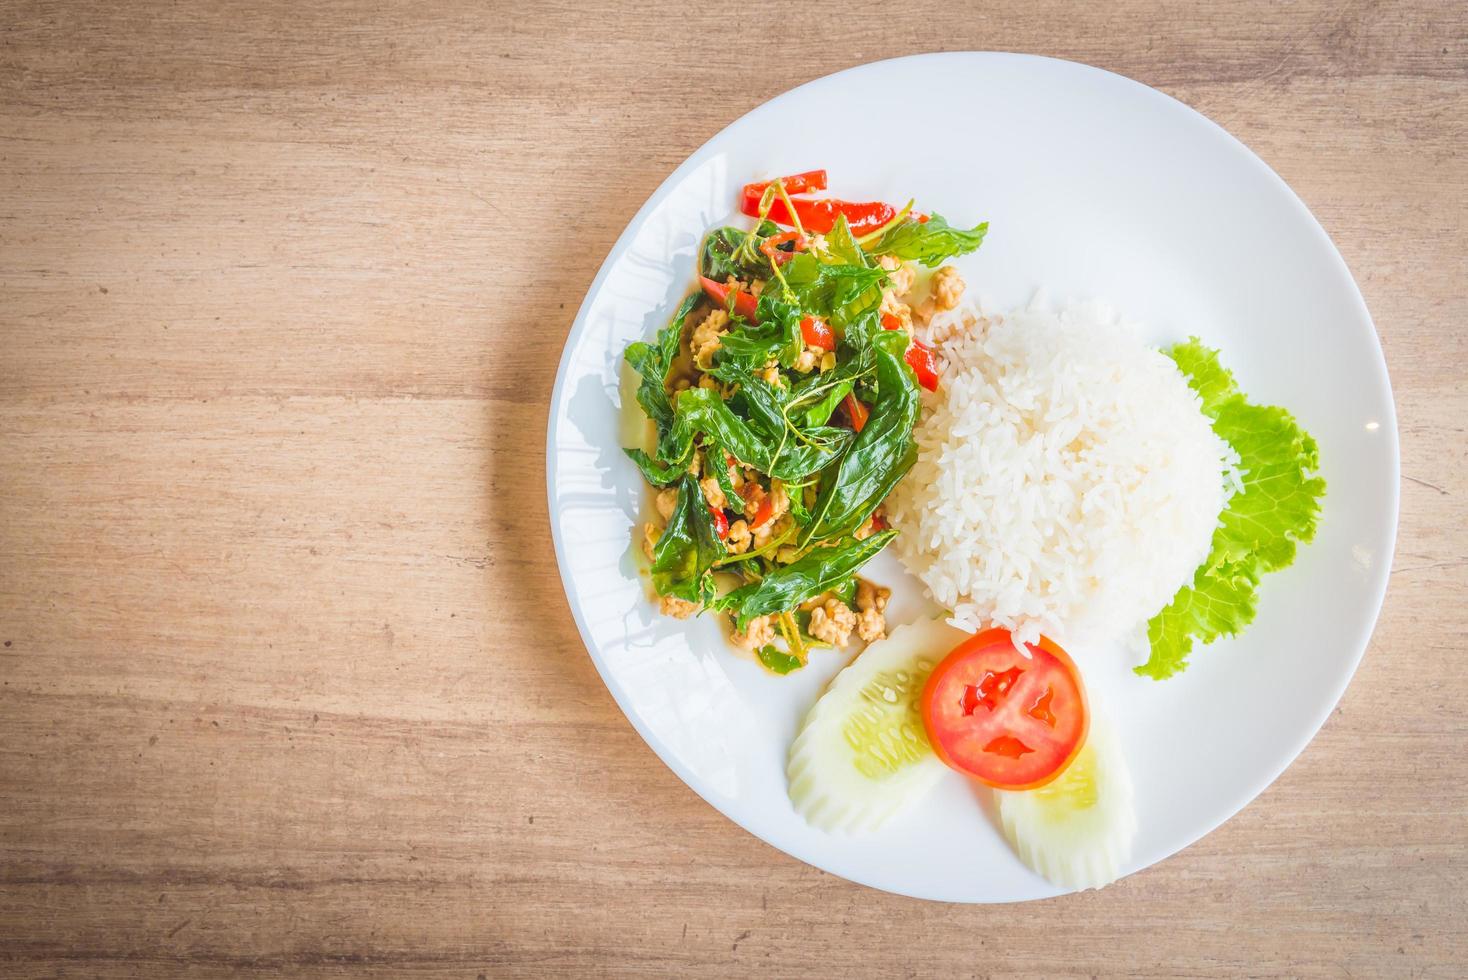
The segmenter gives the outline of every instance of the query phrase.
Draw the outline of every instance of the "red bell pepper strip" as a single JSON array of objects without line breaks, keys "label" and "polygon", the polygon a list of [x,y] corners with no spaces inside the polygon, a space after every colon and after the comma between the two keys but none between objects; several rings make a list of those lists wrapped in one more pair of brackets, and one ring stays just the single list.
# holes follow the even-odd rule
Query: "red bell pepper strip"
[{"label": "red bell pepper strip", "polygon": [[[787,195],[810,193],[825,190],[827,186],[827,174],[825,170],[815,170],[779,178]],[[744,212],[757,216],[760,201],[766,191],[775,181],[766,181],[746,184],[743,189]]]},{"label": "red bell pepper strip", "polygon": [[834,333],[824,320],[820,318],[807,315],[801,319],[800,324],[802,335],[806,345],[827,351],[834,350],[835,346]]},{"label": "red bell pepper strip", "polygon": [[[792,199],[791,203],[805,231],[823,234],[832,230],[838,216],[845,215],[852,234],[858,236],[874,231],[891,222],[897,216],[897,209],[883,202],[849,202],[836,199]],[[792,227],[795,223],[784,201],[777,198],[772,204],[766,217],[779,224]],[[759,218],[759,199],[751,203],[746,197],[742,213]]]},{"label": "red bell pepper strip", "polygon": [[[803,250],[806,246],[805,238],[797,232],[789,231],[768,238],[760,244],[759,249],[774,265],[781,265],[793,258],[795,252]],[[779,245],[789,242],[794,243],[794,252],[787,252],[779,249]]]},{"label": "red bell pepper strip", "polygon": [[[733,298],[734,312],[752,323],[756,321],[758,302],[756,297],[746,291],[735,289]],[[701,283],[706,294],[718,305],[727,309],[730,289],[727,285],[715,281],[707,277],[700,276]]]},{"label": "red bell pepper strip", "polygon": [[860,433],[868,420],[870,414],[866,406],[851,393],[848,393],[843,400],[843,404],[849,418],[854,431]]},{"label": "red bell pepper strip", "polygon": [[730,527],[727,517],[721,509],[708,505],[708,511],[713,519],[717,536],[721,540],[726,539],[729,533]]},{"label": "red bell pepper strip", "polygon": [[906,351],[905,359],[912,368],[920,385],[929,391],[936,391],[938,386],[938,363],[936,354],[932,348],[914,340]]}]

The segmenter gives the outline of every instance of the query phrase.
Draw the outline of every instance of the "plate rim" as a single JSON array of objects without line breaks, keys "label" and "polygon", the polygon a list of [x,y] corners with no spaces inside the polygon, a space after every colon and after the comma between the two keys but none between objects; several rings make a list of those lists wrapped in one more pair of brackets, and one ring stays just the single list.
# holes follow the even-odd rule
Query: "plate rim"
[{"label": "plate rim", "polygon": [[1389,584],[1399,530],[1401,485],[1400,437],[1394,393],[1379,332],[1354,275],[1320,221],[1290,185],[1259,155],[1217,122],[1181,100],[1136,79],[1082,62],[1025,52],[960,50],[918,53],[866,62],[810,79],[770,97],[736,117],[703,142],[663,179],[628,221],[595,273],[566,335],[547,408],[545,469],[547,513],[562,591],[583,644],[602,681],[622,713],[652,752],[686,787],[742,831],[794,859],[834,877],[891,894],[945,904],[978,905],[1048,901],[1076,894],[1073,890],[1036,898],[954,900],[869,881],[866,875],[836,871],[752,831],[719,802],[705,794],[677,760],[654,738],[608,670],[587,628],[579,603],[575,599],[555,510],[556,438],[562,421],[557,409],[564,393],[570,359],[587,328],[589,310],[611,269],[627,250],[649,214],[730,130],[805,89],[834,83],[845,76],[873,70],[880,66],[919,61],[1014,60],[1056,63],[1112,77],[1153,99],[1165,100],[1210,127],[1271,180],[1304,220],[1311,234],[1326,247],[1324,253],[1349,285],[1349,297],[1369,327],[1376,356],[1375,366],[1386,395],[1387,416],[1380,421],[1388,440],[1391,460],[1388,544],[1374,584],[1369,628],[1321,711],[1306,724],[1303,737],[1280,754],[1278,766],[1265,767],[1236,804],[1196,833],[1126,878],[1161,864],[1213,832],[1259,798],[1295,762],[1329,719],[1352,681],[1375,634]]}]

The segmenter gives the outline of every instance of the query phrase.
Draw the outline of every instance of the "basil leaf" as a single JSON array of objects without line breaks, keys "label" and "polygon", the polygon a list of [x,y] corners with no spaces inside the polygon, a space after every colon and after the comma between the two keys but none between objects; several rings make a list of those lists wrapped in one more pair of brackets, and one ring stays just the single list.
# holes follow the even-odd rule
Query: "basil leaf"
[{"label": "basil leaf", "polygon": [[706,440],[725,447],[743,462],[770,476],[788,481],[797,480],[820,470],[834,462],[851,442],[852,433],[845,429],[823,426],[802,430],[798,436],[787,432],[778,440],[769,439],[735,414],[714,389],[695,388],[681,392],[678,397],[676,422],[672,431],[669,460],[687,460],[691,455],[694,437],[702,432]]},{"label": "basil leaf", "polygon": [[841,263],[831,264],[822,263],[809,253],[801,253],[784,265],[783,276],[798,299],[801,310],[824,317],[835,326],[842,327],[869,310],[876,310],[881,304],[881,284],[885,279],[885,271],[854,264]]},{"label": "basil leaf", "polygon": [[751,371],[762,370],[769,361],[774,360],[787,368],[793,365],[803,347],[800,329],[801,311],[796,307],[776,298],[774,289],[761,293],[756,316],[757,324],[741,324],[723,336],[720,349],[716,356],[720,363],[731,363],[741,365]]},{"label": "basil leaf", "polygon": [[784,409],[787,399],[785,389],[772,386],[742,362],[732,361],[715,366],[709,373],[727,384],[737,385],[738,389],[727,401],[734,412],[745,417],[767,440],[778,442],[786,428]]},{"label": "basil leaf", "polygon": [[785,675],[804,666],[805,663],[793,655],[781,651],[772,645],[767,645],[758,650],[758,658],[765,667],[774,673],[780,675]]},{"label": "basil leaf", "polygon": [[839,214],[831,231],[826,234],[825,238],[828,251],[835,257],[846,263],[870,269],[871,263],[860,245],[852,235],[845,214]]},{"label": "basil leaf", "polygon": [[981,246],[988,228],[988,222],[983,222],[968,230],[953,228],[936,212],[925,222],[909,219],[891,228],[874,244],[866,250],[871,256],[890,255],[900,259],[918,261],[931,269],[952,257],[973,252]]},{"label": "basil leaf", "polygon": [[651,485],[661,487],[676,482],[687,469],[687,465],[665,464],[654,460],[643,450],[635,448],[623,450],[641,470],[644,478]]},{"label": "basil leaf", "polygon": [[688,316],[701,300],[701,293],[692,293],[682,302],[669,325],[659,331],[654,344],[638,342],[629,345],[624,354],[625,360],[641,377],[636,397],[645,414],[656,426],[660,444],[672,427],[675,415],[666,386],[667,375],[678,353],[683,329]]},{"label": "basil leaf", "polygon": [[699,270],[701,274],[717,282],[724,283],[730,276],[747,282],[769,276],[768,259],[758,250],[763,240],[780,232],[779,226],[765,219],[753,233],[731,226],[722,227],[711,232],[705,239],[700,253]]},{"label": "basil leaf", "polygon": [[661,595],[670,595],[692,602],[707,604],[713,600],[715,593],[711,569],[717,559],[724,556],[725,552],[697,482],[685,473],[679,486],[678,499],[667,525],[655,546],[651,571],[654,588]]},{"label": "basil leaf", "polygon": [[[803,536],[803,543],[852,532],[866,520],[916,460],[916,443],[911,435],[921,409],[916,379],[896,351],[896,344],[884,338],[876,338],[872,349],[876,360],[876,398],[867,421],[828,480],[813,510],[815,519]],[[887,334],[900,344],[907,342],[900,331]]]},{"label": "basil leaf", "polygon": [[811,515],[805,503],[805,485],[791,485],[786,487],[789,505],[789,512],[797,524],[803,527],[810,523]]},{"label": "basil leaf", "polygon": [[730,611],[735,618],[739,629],[744,630],[751,619],[779,611],[791,609],[849,579],[896,536],[896,530],[888,530],[859,541],[853,539],[837,547],[819,547],[792,564],[777,567],[761,580],[742,587],[714,601],[714,607]]},{"label": "basil leaf", "polygon": [[848,380],[835,382],[819,400],[806,409],[803,416],[804,424],[809,425],[824,425],[844,399],[853,389],[853,383]]},{"label": "basil leaf", "polygon": [[715,442],[708,441],[704,447],[705,471],[712,467],[715,478],[726,498],[728,508],[741,515],[745,513],[743,498],[734,488],[726,459],[726,451]]}]

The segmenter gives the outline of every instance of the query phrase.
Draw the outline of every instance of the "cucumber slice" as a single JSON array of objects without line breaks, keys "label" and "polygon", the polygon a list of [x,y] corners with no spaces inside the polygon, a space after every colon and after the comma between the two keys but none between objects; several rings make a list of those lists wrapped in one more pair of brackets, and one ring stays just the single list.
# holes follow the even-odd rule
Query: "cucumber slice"
[{"label": "cucumber slice", "polygon": [[826,831],[850,833],[875,830],[907,805],[924,795],[947,770],[929,746],[921,715],[921,693],[932,668],[968,635],[940,621],[924,621],[896,628],[887,639],[873,643],[837,676],[809,713],[790,751],[788,770],[789,794],[795,809],[813,825]]},{"label": "cucumber slice", "polygon": [[995,791],[1001,823],[1005,834],[1023,862],[1052,883],[1075,890],[1100,887],[1119,878],[1121,865],[1130,858],[1137,830],[1131,779],[1119,742],[1113,730],[1093,715],[1086,745],[1063,774],[1045,787],[1026,791]]}]

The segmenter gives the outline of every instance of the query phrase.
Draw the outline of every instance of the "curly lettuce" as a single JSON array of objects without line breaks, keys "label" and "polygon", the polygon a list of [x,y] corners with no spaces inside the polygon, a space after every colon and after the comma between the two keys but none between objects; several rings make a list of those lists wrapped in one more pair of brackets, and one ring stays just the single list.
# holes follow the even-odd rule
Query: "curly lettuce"
[{"label": "curly lettuce", "polygon": [[1284,568],[1293,562],[1298,545],[1314,539],[1326,482],[1318,476],[1318,446],[1286,409],[1249,403],[1229,371],[1220,364],[1217,351],[1192,338],[1165,351],[1189,380],[1215,430],[1238,453],[1242,487],[1229,500],[1213,538],[1210,554],[1188,584],[1147,624],[1150,657],[1136,672],[1160,680],[1184,670],[1194,643],[1207,644],[1221,636],[1234,636],[1254,619],[1258,603],[1258,588],[1262,574]]}]

